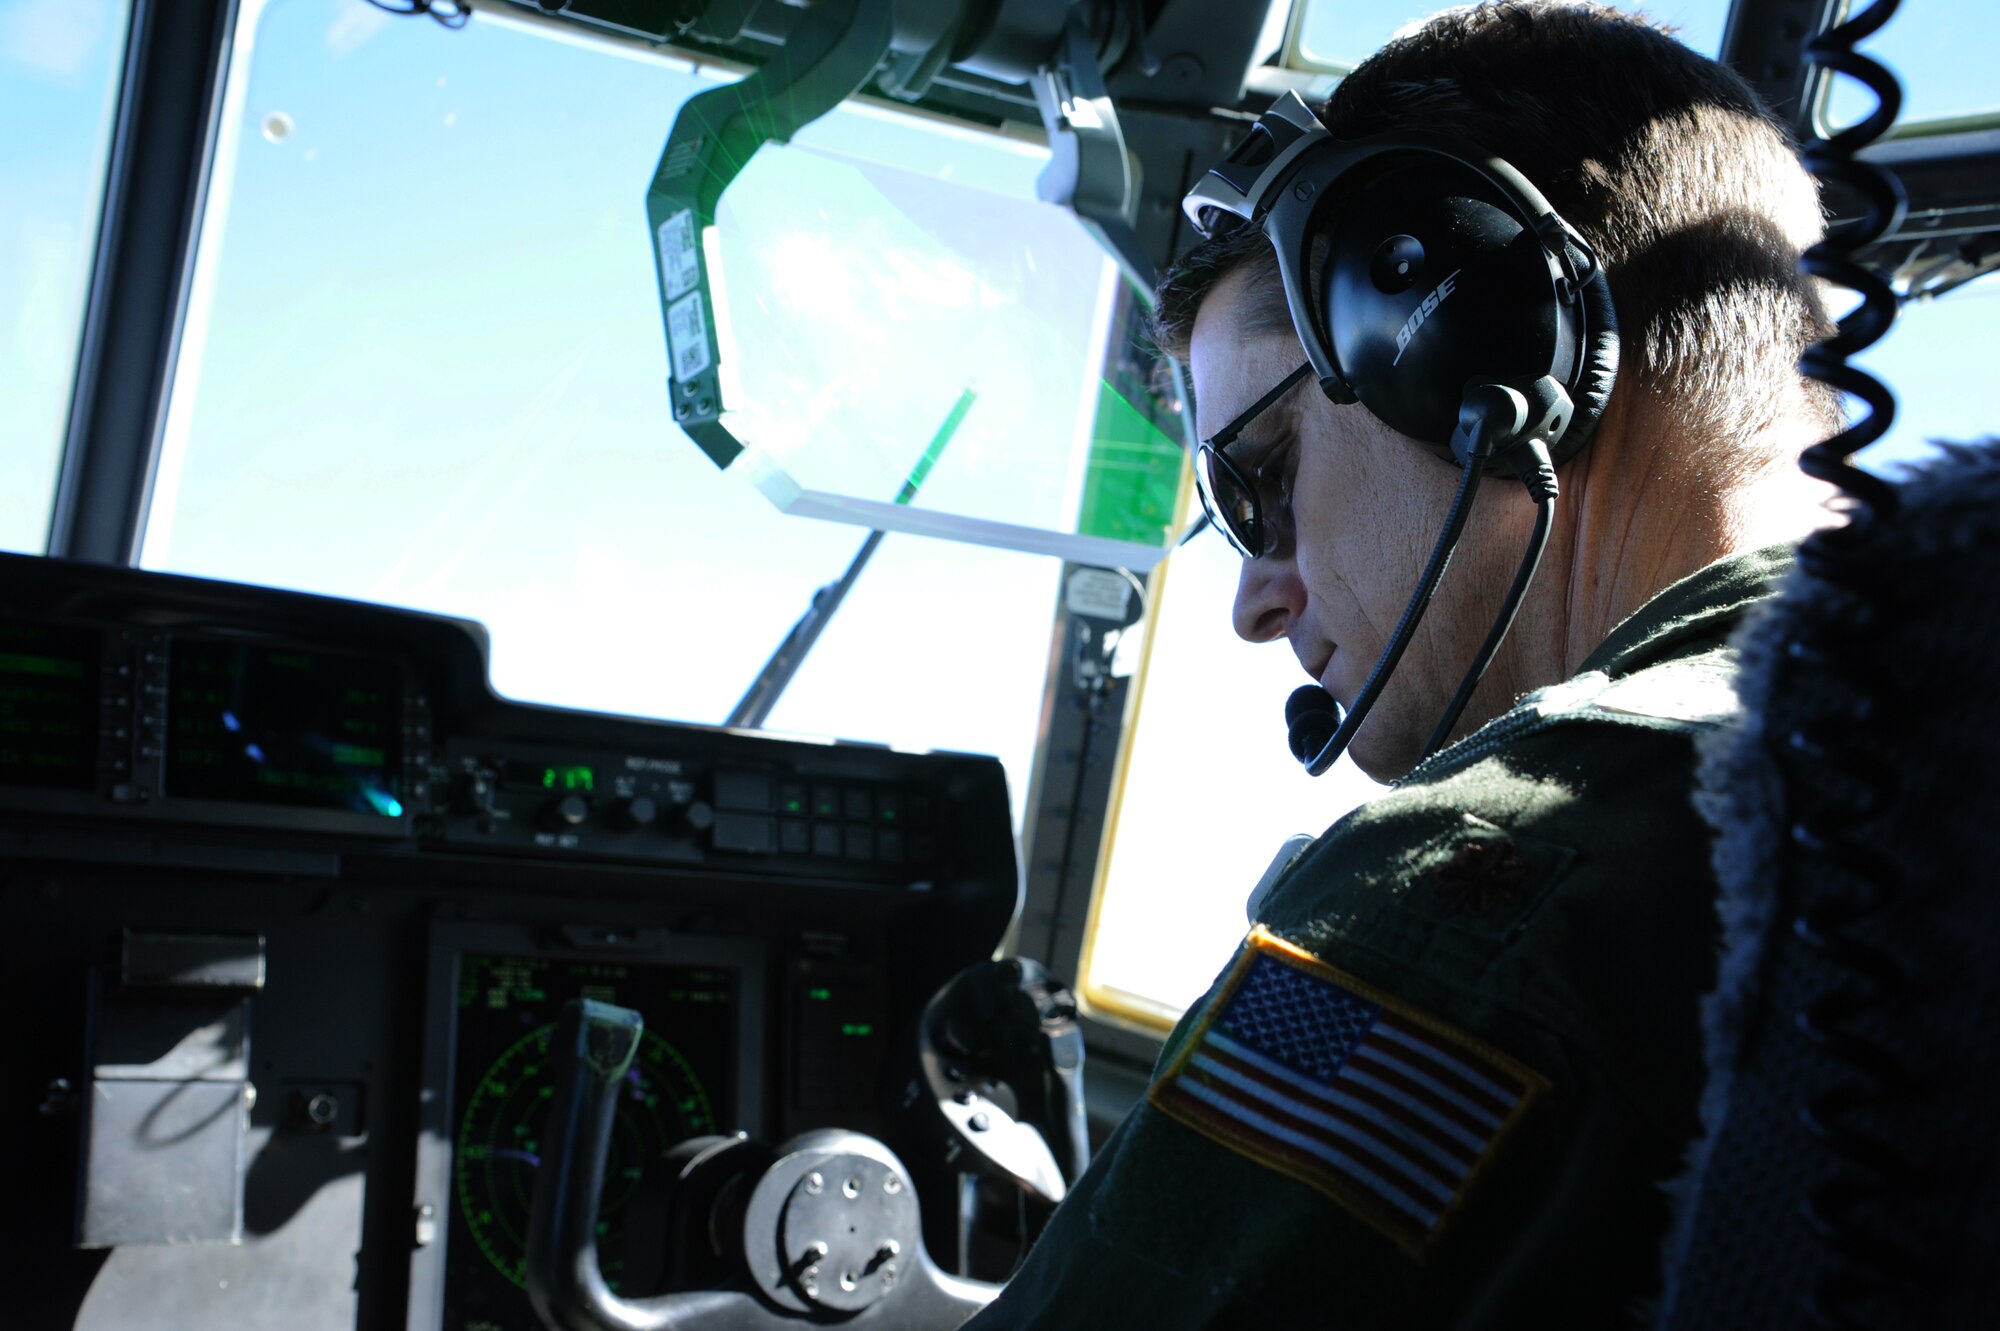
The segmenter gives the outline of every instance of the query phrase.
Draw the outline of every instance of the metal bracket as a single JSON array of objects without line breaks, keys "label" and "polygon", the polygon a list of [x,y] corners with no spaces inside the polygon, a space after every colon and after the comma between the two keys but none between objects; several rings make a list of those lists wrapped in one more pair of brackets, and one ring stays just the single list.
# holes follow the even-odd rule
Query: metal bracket
[{"label": "metal bracket", "polygon": [[1135,223],[1140,184],[1136,158],[1127,151],[1118,117],[1105,84],[1095,47],[1080,7],[1071,9],[1055,62],[1038,70],[1029,82],[1049,136],[1052,158],[1037,182],[1040,199],[1070,209],[1119,264],[1125,276],[1141,291],[1151,291],[1155,267],[1136,234]]},{"label": "metal bracket", "polygon": [[855,93],[874,72],[891,46],[893,0],[818,0],[767,63],[738,83],[700,93],[681,106],[646,196],[668,346],[673,419],[719,467],[729,466],[743,447],[721,423],[720,361],[711,280],[701,238],[725,189],[762,144],[788,142],[792,134]]},{"label": "metal bracket", "polygon": [[117,978],[108,977],[95,1001],[78,1246],[90,1248],[152,1244],[232,1244],[242,1242],[249,1119],[256,1092],[250,1080],[250,998],[265,986],[264,938],[127,931]]}]

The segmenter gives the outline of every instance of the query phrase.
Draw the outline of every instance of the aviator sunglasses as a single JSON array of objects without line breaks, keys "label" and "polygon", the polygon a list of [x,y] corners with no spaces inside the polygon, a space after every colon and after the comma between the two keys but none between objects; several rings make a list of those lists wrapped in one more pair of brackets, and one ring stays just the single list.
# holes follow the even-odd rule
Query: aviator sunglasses
[{"label": "aviator sunglasses", "polygon": [[1254,478],[1247,476],[1224,452],[1259,415],[1270,407],[1312,369],[1309,361],[1301,365],[1211,437],[1200,442],[1195,467],[1198,494],[1210,522],[1244,558],[1255,559],[1275,548],[1274,532],[1267,522]]}]

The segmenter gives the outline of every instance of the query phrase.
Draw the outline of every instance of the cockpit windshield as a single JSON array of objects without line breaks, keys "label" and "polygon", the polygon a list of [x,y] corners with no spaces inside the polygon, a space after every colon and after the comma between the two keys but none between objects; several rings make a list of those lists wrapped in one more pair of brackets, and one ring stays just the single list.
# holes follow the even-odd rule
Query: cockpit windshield
[{"label": "cockpit windshield", "polygon": [[35,133],[14,135],[0,162],[0,312],[0,402],[8,404],[0,428],[0,549],[40,551],[47,536],[50,503],[66,430],[76,346],[92,270],[93,248],[119,82],[119,58],[130,10],[127,0],[44,0],[0,6],[0,124],[35,127]]},{"label": "cockpit windshield", "polygon": [[[849,106],[757,155],[726,196],[719,236],[740,431],[753,450],[721,473],[670,424],[651,260],[635,215],[643,187],[680,103],[732,75],[680,61],[557,37],[486,14],[462,29],[404,22],[350,0],[276,0],[245,8],[235,76],[143,554],[146,567],[272,583],[465,615],[489,626],[495,686],[519,698],[720,723],[814,595],[853,555],[863,529],[785,515],[743,475],[890,504],[923,464],[911,506],[1077,531],[1091,515],[1092,447],[1151,486],[1151,546],[1165,542],[1179,480],[1179,451],[1104,382],[1109,328],[1133,309],[1107,258],[1071,215],[1034,197],[1047,148],[1013,137]],[[1058,564],[1047,558],[893,535],[769,721],[780,729],[1006,754],[1018,802],[1027,788]],[[1128,537],[1134,486],[1126,485],[1096,531]]]}]

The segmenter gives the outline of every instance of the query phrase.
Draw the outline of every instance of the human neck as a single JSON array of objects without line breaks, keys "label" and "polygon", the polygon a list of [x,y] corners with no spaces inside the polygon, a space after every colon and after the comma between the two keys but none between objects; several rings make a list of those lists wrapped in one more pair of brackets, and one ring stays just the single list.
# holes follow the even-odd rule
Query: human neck
[{"label": "human neck", "polygon": [[[1796,541],[1825,519],[1823,487],[1785,466],[1763,479],[1730,486],[1707,486],[1692,478],[1686,464],[1685,428],[1670,420],[1655,401],[1636,394],[1608,412],[1598,435],[1564,483],[1565,546],[1556,565],[1566,571],[1555,631],[1562,678],[1574,674],[1616,626],[1667,587],[1721,559],[1783,541]],[[1787,417],[1754,436],[1725,442],[1751,456],[1794,455],[1820,434],[1810,422]]]}]

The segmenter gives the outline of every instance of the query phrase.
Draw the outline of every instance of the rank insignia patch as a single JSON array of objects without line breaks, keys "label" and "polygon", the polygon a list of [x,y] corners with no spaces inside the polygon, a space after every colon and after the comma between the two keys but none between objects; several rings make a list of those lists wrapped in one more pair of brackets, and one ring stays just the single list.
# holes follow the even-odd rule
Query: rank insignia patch
[{"label": "rank insignia patch", "polygon": [[1445,1228],[1500,1145],[1549,1085],[1537,1073],[1429,1015],[1331,967],[1260,927],[1253,930],[1199,1024],[1148,1094],[1159,1111],[1254,1160],[1323,1192],[1421,1259]]}]

